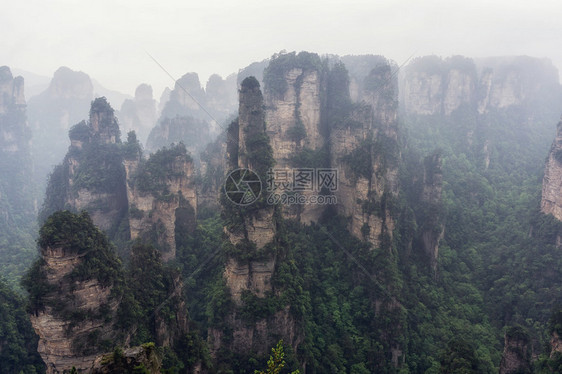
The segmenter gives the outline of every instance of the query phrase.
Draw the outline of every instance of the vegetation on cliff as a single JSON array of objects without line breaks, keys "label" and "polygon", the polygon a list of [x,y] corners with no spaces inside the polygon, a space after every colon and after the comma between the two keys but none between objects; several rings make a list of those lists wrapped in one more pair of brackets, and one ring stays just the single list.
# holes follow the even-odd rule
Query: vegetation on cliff
[{"label": "vegetation on cliff", "polygon": [[169,191],[167,182],[171,179],[185,177],[185,173],[183,169],[183,165],[192,161],[191,157],[188,153],[184,144],[180,143],[169,148],[165,147],[150,155],[149,159],[141,163],[135,175],[132,177],[131,182],[140,192],[152,195],[159,198],[164,199],[176,191]]},{"label": "vegetation on cliff", "polygon": [[324,68],[320,58],[316,53],[303,52],[297,54],[296,52],[286,53],[282,53],[274,55],[264,72],[263,81],[264,81],[265,89],[273,93],[277,98],[282,98],[288,88],[288,85],[284,75],[293,69],[301,69],[304,71],[320,71]]},{"label": "vegetation on cliff", "polygon": [[0,348],[0,372],[5,373],[12,373],[23,372],[31,374],[45,372],[45,366],[37,352],[37,345],[38,339],[29,321],[25,307],[26,302],[23,298],[13,292],[1,278],[0,281],[0,314],[2,317],[0,320]]},{"label": "vegetation on cliff", "polygon": [[[281,207],[270,207],[262,198],[248,208],[224,204],[221,212],[210,209],[200,213],[197,223],[189,221],[189,212],[178,213],[174,235],[177,252],[176,260],[163,264],[158,239],[124,243],[130,258],[124,269],[107,238],[93,226],[89,215],[58,212],[46,219],[38,243],[42,248],[59,246],[70,253],[83,255],[81,263],[65,279],[74,283],[92,279],[115,289],[121,303],[115,326],[131,334],[131,345],[156,341],[164,370],[176,373],[190,372],[200,365],[210,372],[250,372],[262,368],[268,354],[237,350],[232,343],[246,333],[257,334],[253,327],[270,328],[265,334],[268,344],[279,341],[278,331],[290,331],[294,340],[287,343],[284,359],[279,345],[273,350],[272,364],[286,360],[286,369],[296,370],[306,363],[306,372],[389,373],[495,373],[501,361],[503,336],[522,339],[541,355],[536,364],[536,373],[559,372],[561,355],[544,346],[555,334],[562,335],[562,319],[556,305],[562,301],[562,263],[557,254],[562,223],[538,212],[541,168],[550,143],[555,110],[546,103],[539,108],[529,104],[479,114],[473,102],[459,107],[448,116],[404,114],[403,132],[396,140],[385,134],[374,123],[373,133],[365,132],[365,140],[339,159],[354,175],[382,185],[382,195],[355,202],[363,216],[393,220],[394,232],[381,234],[381,245],[373,246],[348,232],[349,220],[328,207],[318,222],[307,226],[283,217]],[[122,177],[122,160],[140,160],[130,187],[167,201],[175,191],[169,191],[166,181],[183,175],[176,165],[191,160],[184,144],[158,150],[146,160],[141,160],[141,148],[133,133],[125,144],[97,145],[90,152],[91,133],[84,122],[71,129],[71,139],[86,142],[72,157],[86,157],[77,169],[74,186],[67,185],[69,170],[59,166],[52,174],[47,209],[61,209],[72,188],[99,190]],[[350,78],[344,63],[327,64],[311,53],[276,55],[264,75],[265,86],[281,98],[286,92],[286,73],[292,69],[316,70],[324,73],[326,111],[322,120],[327,132],[362,127],[356,117],[372,110],[365,104],[353,104],[349,92]],[[245,134],[245,153],[238,154],[239,119],[230,126],[226,144],[231,169],[242,156],[262,175],[275,164],[264,121],[256,121]],[[262,296],[245,289],[235,301],[225,279],[225,264],[233,260],[244,266],[273,259],[275,264],[268,290]],[[56,306],[48,296],[60,292],[48,284],[44,261],[37,261],[23,282],[30,295],[30,310],[38,311],[50,306],[77,324],[93,316],[75,313],[63,302]],[[265,211],[272,213],[273,240],[260,249],[246,237],[236,244],[226,240],[225,229],[234,232]],[[475,68],[471,59],[417,59],[412,67],[421,71],[441,74],[452,68],[473,74]],[[291,159],[293,166],[323,167],[330,166],[330,148],[314,151],[304,148]],[[361,87],[372,94],[386,81],[382,77],[391,73],[390,65],[367,69]],[[400,192],[389,193],[388,171],[399,173]],[[296,143],[309,136],[297,122],[288,134]],[[248,77],[241,84],[241,93],[259,90],[259,81]],[[208,190],[218,185],[219,166],[205,175]],[[438,253],[427,254],[427,232],[438,238]],[[209,148],[205,161],[221,149],[220,144]],[[206,345],[220,335],[220,347]],[[145,213],[130,207],[129,217]],[[368,223],[361,230],[364,238],[369,237]],[[287,309],[290,319],[277,320]],[[261,103],[252,115],[260,119]],[[121,362],[119,349],[111,356]],[[113,349],[107,341],[103,348]]]},{"label": "vegetation on cliff", "polygon": [[[80,258],[79,264],[68,274],[63,277],[67,283],[78,283],[96,279],[102,287],[111,287],[113,297],[119,297],[122,292],[124,277],[122,265],[115,253],[115,249],[104,234],[94,225],[88,213],[84,211],[79,214],[75,214],[68,211],[59,211],[50,216],[41,228],[38,243],[42,250],[59,249],[67,256],[76,256]],[[64,318],[78,318],[70,302],[66,303],[63,298],[53,297],[53,294],[61,293],[63,290],[48,282],[46,274],[46,265],[43,258],[38,258],[25,276],[22,282],[30,297],[30,308],[34,311],[43,310],[46,304],[51,307]],[[62,293],[57,296],[64,296]]]},{"label": "vegetation on cliff", "polygon": [[0,273],[8,284],[19,291],[19,279],[35,258],[34,241],[37,228],[35,222],[35,207],[38,191],[33,180],[32,152],[30,147],[32,136],[31,128],[28,124],[25,100],[23,96],[24,88],[24,82],[22,77],[13,77],[10,69],[6,66],[0,66],[0,193]]}]

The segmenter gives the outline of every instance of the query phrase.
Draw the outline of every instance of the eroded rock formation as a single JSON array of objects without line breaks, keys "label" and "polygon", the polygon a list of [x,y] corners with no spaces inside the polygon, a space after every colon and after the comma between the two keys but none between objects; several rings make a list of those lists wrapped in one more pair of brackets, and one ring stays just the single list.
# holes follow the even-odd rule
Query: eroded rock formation
[{"label": "eroded rock formation", "polygon": [[[288,306],[265,318],[259,318],[251,324],[243,315],[243,307],[249,298],[265,299],[275,294],[271,280],[274,273],[277,259],[275,254],[266,250],[268,246],[274,245],[276,230],[275,206],[258,201],[240,216],[239,208],[229,201],[224,201],[224,208],[229,224],[224,228],[230,244],[237,251],[242,251],[242,255],[229,255],[223,275],[227,287],[231,296],[234,306],[227,318],[226,322],[232,330],[232,337],[225,336],[223,331],[214,328],[209,332],[211,348],[215,354],[223,346],[235,352],[246,354],[253,352],[263,355],[274,342],[273,336],[282,336],[290,345],[297,347],[299,335],[296,331],[295,322],[290,314]],[[251,77],[244,80],[241,84],[239,118],[237,128],[237,150],[230,155],[235,158],[229,162],[237,167],[250,168],[263,175],[268,168],[267,155],[271,150],[265,130],[263,99],[259,83],[255,78]]]},{"label": "eroded rock formation", "polygon": [[124,133],[128,133],[130,131],[135,131],[142,145],[145,143],[151,130],[157,122],[157,113],[156,102],[153,98],[152,86],[145,84],[141,84],[136,88],[134,100],[128,99],[123,102],[121,109],[118,115],[121,128]]},{"label": "eroded rock formation", "polygon": [[[0,71],[0,206],[0,226],[15,224],[20,225],[24,222],[14,222],[15,216],[21,215],[27,219],[32,219],[29,215],[34,213],[33,194],[29,181],[32,173],[32,167],[30,143],[31,139],[31,132],[26,119],[26,103],[24,95],[24,81],[22,77],[13,77],[10,70],[7,66],[1,66]],[[15,210],[12,210],[12,205],[20,210],[17,215]]]},{"label": "eroded rock formation", "polygon": [[559,220],[562,220],[562,119],[558,124],[556,137],[551,147],[546,163],[543,180],[541,204],[541,211],[546,214],[551,214]]},{"label": "eroded rock formation", "polygon": [[43,220],[54,211],[65,209],[72,209],[76,211],[86,210],[90,213],[95,224],[102,229],[108,231],[116,228],[127,209],[127,202],[125,188],[125,171],[122,164],[119,148],[121,142],[119,128],[113,110],[104,98],[97,98],[92,104],[88,123],[83,121],[73,127],[69,133],[71,144],[69,151],[61,165],[57,166],[51,175],[42,214]]},{"label": "eroded rock formation", "polygon": [[43,188],[47,176],[52,169],[64,156],[69,146],[69,140],[66,135],[71,126],[84,119],[84,113],[88,112],[94,93],[93,83],[88,75],[82,72],[74,71],[67,67],[61,67],[55,72],[47,89],[38,95],[30,98],[28,107],[29,117],[29,122],[34,134],[33,149],[36,182]]},{"label": "eroded rock formation", "polygon": [[502,358],[500,363],[499,374],[500,374],[532,373],[531,366],[530,336],[520,327],[511,327],[505,332],[504,345],[504,349],[502,354]]},{"label": "eroded rock formation", "polygon": [[423,176],[420,200],[424,206],[422,216],[418,217],[421,227],[421,243],[424,251],[429,258],[432,269],[436,270],[439,251],[439,243],[444,236],[444,232],[445,228],[443,223],[442,200],[443,174],[442,176],[442,159],[440,153],[436,153],[425,158],[423,168]]},{"label": "eroded rock formation", "polygon": [[457,56],[444,59],[434,56],[427,56],[416,59],[405,68],[401,80],[401,98],[406,114],[431,115],[439,114],[449,115],[463,106],[475,109],[481,114],[496,110],[522,105],[531,100],[542,92],[552,89],[553,83],[558,81],[556,70],[550,61],[524,56],[496,58],[474,59]]},{"label": "eroded rock formation", "polygon": [[191,232],[195,229],[195,221],[197,206],[197,195],[193,180],[193,163],[184,146],[180,145],[167,149],[163,149],[150,156],[148,160],[141,160],[140,148],[124,161],[127,183],[127,195],[129,214],[130,239],[142,238],[152,242],[162,251],[164,261],[175,258],[176,252],[175,232],[177,228]]},{"label": "eroded rock formation", "polygon": [[32,282],[26,285],[32,296],[32,307],[31,322],[39,338],[38,351],[47,366],[47,374],[63,373],[74,367],[79,370],[89,370],[98,354],[109,349],[114,345],[123,343],[127,336],[115,325],[120,301],[120,288],[122,281],[121,264],[105,236],[96,228],[86,212],[76,216],[67,211],[56,213],[48,219],[41,232],[40,245],[41,260],[31,271]]}]

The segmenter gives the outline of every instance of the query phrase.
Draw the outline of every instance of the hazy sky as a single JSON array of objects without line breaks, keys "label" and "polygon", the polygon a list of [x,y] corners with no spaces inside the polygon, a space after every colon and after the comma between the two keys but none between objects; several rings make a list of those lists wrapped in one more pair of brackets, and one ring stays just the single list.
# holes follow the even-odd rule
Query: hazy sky
[{"label": "hazy sky", "polygon": [[210,74],[217,73],[224,77],[253,62],[264,59],[281,50],[339,54],[381,54],[400,63],[414,53],[418,55],[435,54],[445,56],[460,54],[474,57],[522,54],[539,57],[549,57],[558,68],[562,69],[562,1],[435,1],[393,0],[347,1],[239,0],[223,1],[211,0],[194,2],[189,0],[168,1],[72,0],[0,0],[0,65],[6,65],[49,76],[61,65],[85,72],[108,88],[132,94],[137,85],[144,82],[152,84],[157,99],[164,87],[173,85],[170,79],[144,52],[149,51],[176,79],[187,72],[198,72],[203,85]]}]

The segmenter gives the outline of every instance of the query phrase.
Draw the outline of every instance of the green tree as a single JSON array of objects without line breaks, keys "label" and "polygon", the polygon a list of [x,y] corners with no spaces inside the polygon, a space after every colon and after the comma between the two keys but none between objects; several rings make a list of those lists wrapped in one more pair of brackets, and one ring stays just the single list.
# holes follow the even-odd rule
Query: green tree
[{"label": "green tree", "polygon": [[[277,374],[281,373],[282,369],[285,367],[286,363],[284,359],[285,355],[283,348],[283,341],[281,340],[277,343],[276,347],[272,348],[272,354],[267,362],[267,368],[261,371],[255,370],[254,374]],[[298,374],[301,372],[298,370],[291,372],[291,374]]]}]

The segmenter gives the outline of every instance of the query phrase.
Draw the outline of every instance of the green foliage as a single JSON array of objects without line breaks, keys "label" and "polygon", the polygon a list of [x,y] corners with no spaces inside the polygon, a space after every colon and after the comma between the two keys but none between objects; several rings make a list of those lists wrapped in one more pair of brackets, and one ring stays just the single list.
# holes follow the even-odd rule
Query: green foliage
[{"label": "green foliage", "polygon": [[353,106],[351,100],[349,90],[349,83],[350,81],[347,69],[343,63],[337,63],[328,71],[327,84],[327,118],[330,128],[342,127],[342,124],[348,124],[348,116]]},{"label": "green foliage", "polygon": [[260,85],[258,80],[253,76],[249,76],[244,79],[241,83],[241,89],[244,90],[255,90],[260,88]]},{"label": "green foliage", "polygon": [[199,336],[198,332],[190,332],[180,337],[175,346],[175,350],[182,361],[181,365],[177,366],[183,366],[189,370],[195,369],[200,362],[203,368],[211,368],[211,358],[205,341]]},{"label": "green foliage", "polygon": [[157,308],[161,303],[165,301],[172,285],[170,277],[167,273],[162,262],[160,252],[155,248],[137,241],[133,245],[131,249],[131,257],[128,283],[134,297],[142,309],[142,316],[150,316]]},{"label": "green foliage", "polygon": [[223,226],[220,218],[215,214],[205,219],[199,219],[195,231],[191,234],[184,231],[176,233],[177,262],[181,265],[187,294],[191,295],[187,301],[191,319],[200,326],[202,331],[206,331],[210,324],[222,324],[227,313],[230,309],[231,305],[229,292],[224,283],[221,270],[223,261],[221,247]]},{"label": "green foliage", "polygon": [[102,359],[100,371],[104,372],[130,374],[140,374],[159,373],[162,359],[162,353],[153,342],[148,343],[142,344],[141,349],[142,349],[136,356],[126,356],[124,351],[119,347],[115,347],[112,353],[105,355]]},{"label": "green foliage", "polygon": [[0,316],[0,348],[0,372],[5,373],[16,373],[20,372],[31,373],[45,373],[45,367],[37,351],[38,338],[35,333],[28,318],[25,307],[25,301],[11,290],[1,278],[0,280]]},{"label": "green foliage", "polygon": [[263,79],[266,91],[270,92],[278,98],[282,98],[288,88],[285,76],[286,73],[293,69],[301,69],[304,71],[321,71],[323,66],[321,60],[317,54],[306,52],[301,52],[297,54],[294,52],[289,53],[275,54],[267,67],[264,71],[264,75]]},{"label": "green foliage", "polygon": [[[552,140],[552,130],[548,124],[556,123],[556,116],[536,107],[514,107],[480,115],[468,105],[449,116],[406,116],[404,123],[410,148],[428,155],[441,148],[443,164],[443,204],[439,211],[432,212],[432,207],[410,200],[407,205],[415,211],[414,221],[404,212],[400,239],[403,248],[401,264],[409,290],[406,305],[411,315],[409,355],[405,356],[410,370],[418,372],[435,368],[435,355],[427,353],[443,349],[443,342],[459,335],[471,345],[483,371],[493,370],[500,363],[503,326],[519,324],[528,330],[532,343],[544,340],[546,323],[552,306],[560,301],[561,279],[555,246],[560,227],[554,218],[541,215],[538,210],[544,160]],[[445,235],[439,246],[438,273],[432,281],[421,267],[412,264],[422,261],[419,242],[406,240],[411,233],[423,229],[427,221],[419,218],[440,214],[445,225]],[[403,180],[421,180],[419,157],[405,154],[407,161]],[[403,182],[402,187],[408,197],[420,196],[421,184],[409,186]],[[439,74],[444,67],[427,62],[427,67],[413,66],[428,72],[435,67]],[[459,60],[448,62],[460,69],[473,69]],[[535,118],[532,125],[521,123],[532,114]],[[535,345],[532,349],[536,352],[542,349]],[[439,326],[448,326],[446,331]]]},{"label": "green foliage", "polygon": [[103,240],[103,235],[94,225],[88,213],[84,211],[77,215],[68,211],[59,211],[49,217],[40,229],[38,243],[41,248],[47,249],[47,247],[55,248],[60,247],[70,253],[80,254],[92,249],[92,245],[107,244],[107,239]]},{"label": "green foliage", "polygon": [[[254,374],[279,374],[286,365],[285,359],[284,361],[285,354],[283,350],[283,341],[281,340],[277,343],[276,347],[272,348],[272,354],[267,362],[267,368],[264,370],[255,370]],[[291,372],[291,374],[298,374],[300,373],[299,369]]]},{"label": "green foliage", "polygon": [[549,374],[558,373],[562,372],[562,353],[556,352],[551,356],[541,355],[535,364],[535,368],[534,373],[539,374]]},{"label": "green foliage", "polygon": [[297,121],[295,125],[287,130],[287,136],[293,141],[298,143],[299,142],[306,138],[307,135],[306,130],[302,122],[303,121]]},{"label": "green foliage", "polygon": [[125,159],[134,160],[140,159],[142,152],[142,147],[140,143],[137,138],[135,131],[130,131],[127,135],[127,142],[123,144],[123,156]]},{"label": "green foliage", "polygon": [[269,169],[274,166],[275,160],[273,157],[273,151],[271,147],[269,138],[266,133],[261,133],[251,134],[246,138],[246,148],[248,161],[253,167],[253,171],[257,173],[260,177],[264,177]]},{"label": "green foliage", "polygon": [[[31,131],[26,119],[25,105],[14,104],[11,90],[0,94],[4,109],[0,116],[0,181],[0,273],[8,284],[19,291],[19,281],[26,268],[32,263],[36,256],[34,241],[36,230],[36,217],[35,206],[40,190],[33,179],[33,165],[30,147],[31,141]],[[1,67],[6,80],[12,83],[12,76],[8,67]],[[20,78],[15,78],[13,82],[16,86],[23,83]]]},{"label": "green foliage", "polygon": [[169,191],[167,183],[170,179],[177,178],[184,176],[183,164],[192,160],[183,143],[177,145],[173,145],[169,148],[163,148],[150,155],[149,159],[140,165],[137,172],[133,178],[134,185],[142,192],[151,194],[154,196],[164,199],[177,191]]},{"label": "green foliage", "polygon": [[94,142],[99,142],[101,134],[102,135],[110,136],[115,138],[116,143],[120,143],[120,131],[119,126],[115,117],[113,109],[105,97],[98,97],[92,101],[89,115],[91,120],[94,120],[94,115],[99,115],[98,129],[94,133]]},{"label": "green foliage", "polygon": [[81,189],[86,189],[97,192],[114,193],[119,190],[124,186],[125,172],[122,162],[122,154],[120,144],[108,144],[88,143],[83,145],[82,151],[75,154],[79,164],[74,176],[73,190],[76,192]]},{"label": "green foliage", "polygon": [[133,344],[138,344],[151,340],[155,340],[159,338],[157,319],[163,321],[172,337],[172,347],[163,350],[163,372],[169,373],[184,372],[183,369],[193,369],[199,362],[206,368],[210,366],[209,352],[204,341],[196,330],[186,334],[175,330],[179,328],[176,324],[176,316],[184,312],[183,290],[177,287],[181,286],[179,280],[180,275],[176,268],[162,263],[160,252],[156,248],[136,240],[131,249],[131,259],[128,270],[127,281],[130,296],[130,300],[126,301],[121,314],[121,320],[134,327]]},{"label": "green foliage", "polygon": [[372,164],[371,149],[372,143],[367,141],[363,141],[359,146],[355,148],[348,154],[342,157],[341,160],[343,162],[349,167],[356,177],[362,177],[367,179],[371,178],[372,171],[373,169]]},{"label": "green foliage", "polygon": [[294,155],[292,155],[289,161],[291,165],[296,168],[319,168],[328,167],[329,155],[327,148],[325,147],[315,150],[310,149],[305,147]]},{"label": "green foliage", "polygon": [[[404,344],[401,327],[405,323],[403,311],[392,304],[388,294],[400,294],[400,282],[393,253],[385,250],[372,249],[366,244],[353,237],[347,232],[345,220],[338,216],[322,222],[323,226],[302,226],[294,222],[285,222],[279,234],[278,266],[272,280],[273,289],[281,293],[276,302],[267,296],[260,300],[249,300],[245,307],[265,317],[280,306],[287,305],[304,333],[304,340],[296,354],[300,362],[307,361],[307,371],[320,372],[349,371],[365,369],[370,372],[384,372],[392,367],[385,354],[393,344]],[[376,301],[381,308],[376,312],[372,306]],[[337,243],[331,239],[337,237]]]},{"label": "green foliage", "polygon": [[556,306],[554,310],[550,317],[548,325],[549,325],[549,330],[550,334],[555,333],[562,337],[562,309],[560,306]]},{"label": "green foliage", "polygon": [[68,168],[62,164],[58,164],[53,170],[48,178],[49,180],[47,187],[45,199],[38,218],[39,222],[43,222],[53,213],[58,210],[61,210],[65,208],[66,201],[69,191],[68,181],[69,177]]},{"label": "green foliage", "polygon": [[[111,297],[117,298],[122,295],[124,284],[121,262],[115,254],[115,250],[107,238],[93,223],[87,212],[83,212],[77,215],[67,211],[59,211],[49,217],[41,228],[38,243],[43,250],[60,250],[65,256],[80,255],[80,263],[69,273],[64,276],[62,282],[69,284],[71,291],[78,283],[93,279],[97,280],[102,287],[112,287]],[[46,264],[43,259],[38,259],[24,277],[21,283],[29,294],[29,307],[31,312],[36,312],[49,305],[58,317],[70,322],[70,331],[76,324],[89,319],[111,319],[110,313],[107,305],[100,305],[98,309],[86,311],[75,309],[73,300],[65,292],[64,287],[59,287],[48,282],[45,268]],[[91,347],[98,344],[105,344],[93,336],[91,340],[97,342],[88,345]]]},{"label": "green foliage", "polygon": [[461,340],[453,340],[448,345],[447,350],[443,355],[441,361],[441,367],[438,373],[447,374],[468,374],[472,373],[477,374],[483,373],[478,359],[476,356],[475,349],[468,342]]},{"label": "green foliage", "polygon": [[95,113],[100,113],[106,112],[113,116],[114,112],[113,108],[111,106],[105,97],[99,97],[94,99],[91,103],[90,112],[90,117]]},{"label": "green foliage", "polygon": [[84,142],[88,142],[90,139],[91,134],[91,130],[90,126],[85,122],[87,121],[81,121],[81,122],[71,127],[68,134],[70,139],[72,140],[76,140]]},{"label": "green foliage", "polygon": [[44,296],[55,290],[55,287],[48,283],[45,268],[45,261],[39,257],[32,265],[23,277],[21,282],[23,287],[29,294],[29,309],[33,312],[43,310],[45,306]]},{"label": "green foliage", "polygon": [[530,341],[530,337],[528,332],[524,327],[517,325],[516,326],[512,326],[507,329],[505,334],[507,338],[514,340],[521,341],[525,343],[529,343]]},{"label": "green foliage", "polygon": [[242,292],[241,298],[243,305],[241,312],[242,319],[249,323],[254,323],[259,320],[265,319],[273,315],[284,307],[282,302],[283,300],[270,293],[266,294],[265,297],[259,297],[247,290]]}]

